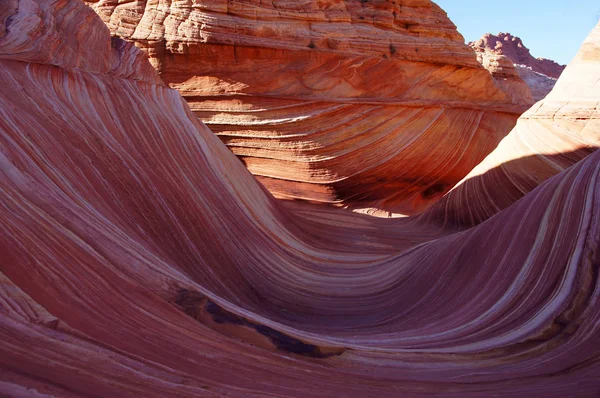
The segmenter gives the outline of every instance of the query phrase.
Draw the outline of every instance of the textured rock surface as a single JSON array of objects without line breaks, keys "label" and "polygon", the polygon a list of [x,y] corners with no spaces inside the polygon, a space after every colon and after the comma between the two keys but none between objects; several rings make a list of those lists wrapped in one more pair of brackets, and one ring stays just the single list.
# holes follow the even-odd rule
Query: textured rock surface
[{"label": "textured rock surface", "polygon": [[[509,82],[515,74],[511,69],[516,69],[517,74],[530,88],[535,101],[542,100],[552,89],[558,78],[565,69],[565,65],[561,65],[551,60],[543,58],[534,58],[527,47],[525,47],[521,39],[508,33],[500,33],[496,36],[487,32],[480,40],[468,43],[477,53],[479,61],[489,70],[493,73],[508,74]],[[514,68],[507,64],[514,63]]]},{"label": "textured rock surface", "polygon": [[[534,98],[532,90],[536,87],[531,85],[531,78],[527,81],[525,81],[519,67],[515,65],[508,57],[488,51],[476,51],[477,58],[480,63],[491,73],[498,85],[516,101],[520,100],[533,104]],[[536,88],[536,93],[540,90]]]},{"label": "textured rock surface", "polygon": [[146,51],[164,81],[180,91],[193,110],[247,166],[270,191],[281,197],[358,206],[375,206],[383,209],[413,213],[438,199],[485,157],[512,128],[518,116],[533,103],[532,98],[504,85],[498,85],[480,65],[446,14],[429,0],[379,1],[203,1],[199,2],[141,1],[121,3],[115,0],[88,1],[116,35],[135,42]]},{"label": "textured rock surface", "polygon": [[533,71],[531,67],[524,65],[515,65],[515,67],[520,76],[529,87],[531,91],[533,99],[537,102],[543,99],[551,92],[557,81],[557,79],[549,77],[543,74]]},{"label": "textured rock surface", "polygon": [[515,128],[486,159],[467,176],[462,183],[446,196],[431,213],[439,217],[438,211],[446,212],[446,217],[454,223],[473,225],[478,223],[510,205],[549,177],[561,172],[595,151],[600,145],[600,28],[596,27],[584,43],[576,56],[565,70],[552,91],[543,101],[537,103],[520,118]]},{"label": "textured rock surface", "polygon": [[486,33],[482,38],[477,41],[468,43],[474,50],[486,50],[497,54],[506,56],[516,64],[531,67],[533,71],[543,74],[554,79],[558,79],[564,70],[566,66],[559,64],[555,61],[543,58],[536,58],[532,56],[529,49],[525,46],[520,38],[514,36],[509,33],[500,33],[497,35]]},{"label": "textured rock surface", "polygon": [[[92,11],[75,1],[10,0],[0,3],[0,394],[4,396],[124,397],[271,396],[495,396],[593,397],[600,395],[600,301],[598,278],[600,234],[600,151],[552,177],[498,214],[467,230],[442,228],[443,218],[376,219],[336,209],[276,201],[214,135],[193,114],[177,92],[161,84],[133,46],[109,38],[109,33]],[[598,100],[599,27],[555,91],[556,102],[544,102],[533,114],[563,116],[564,126],[578,136],[597,134],[597,116],[585,106]],[[481,196],[475,191],[463,205],[475,205]]]}]

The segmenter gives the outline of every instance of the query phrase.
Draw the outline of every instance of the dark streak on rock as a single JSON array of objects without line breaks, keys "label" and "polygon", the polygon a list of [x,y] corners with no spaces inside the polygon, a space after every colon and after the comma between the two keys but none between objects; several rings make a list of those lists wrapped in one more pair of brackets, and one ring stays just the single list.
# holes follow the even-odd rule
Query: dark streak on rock
[{"label": "dark streak on rock", "polygon": [[436,183],[425,190],[423,191],[422,196],[427,199],[431,198],[439,194],[443,193],[446,189],[446,185],[442,183]]},{"label": "dark streak on rock", "polygon": [[127,44],[125,40],[124,40],[119,37],[115,36],[111,36],[111,47],[119,51],[121,51],[126,45]]},{"label": "dark streak on rock", "polygon": [[9,26],[11,25],[12,21],[14,15],[12,15],[8,17],[5,22],[5,32],[8,33],[9,33]]},{"label": "dark streak on rock", "polygon": [[317,358],[325,358],[341,355],[346,349],[334,347],[328,348],[309,344],[267,326],[250,321],[226,310],[199,293],[185,289],[179,289],[175,302],[185,313],[197,320],[199,314],[202,310],[206,311],[212,318],[214,322],[221,325],[225,324],[229,324],[248,327],[253,329],[260,334],[270,339],[273,344],[280,350],[308,357]]}]

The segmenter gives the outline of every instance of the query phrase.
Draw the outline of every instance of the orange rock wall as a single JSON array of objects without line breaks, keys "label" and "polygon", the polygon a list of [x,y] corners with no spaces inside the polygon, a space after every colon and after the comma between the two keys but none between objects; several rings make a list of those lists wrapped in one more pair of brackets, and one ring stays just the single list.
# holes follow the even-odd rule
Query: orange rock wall
[{"label": "orange rock wall", "polygon": [[[432,1],[280,1],[268,3],[253,1],[200,2],[193,5],[183,2],[146,1],[122,4],[107,0],[89,3],[116,35],[135,42],[146,51],[165,82],[180,91],[192,109],[246,165],[269,190],[279,197],[362,207],[376,207],[390,211],[412,213],[424,209],[446,192],[488,154],[510,130],[518,117],[533,102],[529,94],[495,81],[480,64],[445,13]],[[518,84],[525,86],[517,75]]]}]

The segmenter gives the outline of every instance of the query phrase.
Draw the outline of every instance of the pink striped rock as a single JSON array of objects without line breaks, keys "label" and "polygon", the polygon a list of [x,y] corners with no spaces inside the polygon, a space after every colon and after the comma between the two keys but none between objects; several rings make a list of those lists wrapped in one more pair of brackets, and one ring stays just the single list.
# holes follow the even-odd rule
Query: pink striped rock
[{"label": "pink striped rock", "polygon": [[106,0],[86,2],[102,17],[114,35],[133,41],[145,51],[165,82],[179,90],[197,116],[242,160],[251,172],[277,197],[356,207],[375,207],[395,212],[416,213],[436,201],[497,146],[500,140],[511,130],[519,115],[534,103],[523,80],[516,74],[508,83],[494,78],[483,68],[443,10],[430,0],[376,1],[226,1],[174,2],[162,0],[127,2]]},{"label": "pink striped rock", "polygon": [[[0,396],[190,397],[207,396],[263,397],[400,396],[494,396],[587,397],[600,395],[600,295],[598,277],[600,234],[600,151],[552,173],[542,167],[527,193],[512,195],[507,206],[468,229],[432,211],[405,219],[379,219],[337,208],[277,201],[190,109],[177,91],[162,84],[137,48],[114,39],[93,11],[75,0],[5,0],[0,9]],[[574,137],[593,138],[598,115],[586,107],[600,97],[596,79],[600,25],[555,90],[556,96],[522,119],[506,143],[538,115],[559,114],[562,121],[539,119],[536,129],[548,128],[547,140],[560,152],[558,123]],[[483,191],[474,189],[461,205],[477,209],[488,206]],[[511,181],[537,172],[535,163],[526,163]],[[504,179],[492,188],[513,194]]]}]

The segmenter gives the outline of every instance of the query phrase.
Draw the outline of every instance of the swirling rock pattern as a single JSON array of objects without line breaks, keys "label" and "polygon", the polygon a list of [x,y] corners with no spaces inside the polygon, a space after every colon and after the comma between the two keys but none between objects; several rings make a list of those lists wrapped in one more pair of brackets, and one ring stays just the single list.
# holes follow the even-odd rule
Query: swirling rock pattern
[{"label": "swirling rock pattern", "polygon": [[[231,396],[450,396],[597,396],[600,392],[600,284],[600,155],[598,151],[544,182],[513,204],[471,229],[444,226],[442,218],[377,219],[334,208],[276,201],[208,128],[197,119],[177,91],[162,85],[136,47],[109,38],[109,32],[91,10],[74,0],[7,0],[0,5],[0,331],[0,394],[9,396],[164,397]],[[568,74],[562,95],[578,82],[579,104],[599,99],[597,81]],[[593,73],[598,58],[599,26],[573,69]],[[579,128],[565,115],[565,128]],[[575,114],[583,120],[596,114]]]},{"label": "swirling rock pattern", "polygon": [[465,225],[475,225],[509,206],[548,178],[561,172],[597,150],[600,144],[600,28],[596,27],[584,43],[572,62],[565,70],[554,88],[543,101],[539,102],[521,116],[515,128],[484,161],[480,164],[431,211],[429,216],[435,214],[434,218],[446,218],[449,222]]},{"label": "swirling rock pattern", "polygon": [[[164,81],[180,91],[192,109],[246,165],[268,189],[278,197],[354,206],[373,206],[395,212],[413,213],[426,207],[450,189],[487,155],[512,128],[519,115],[534,103],[530,95],[497,83],[478,63],[474,55],[445,13],[430,0],[374,1],[281,1],[267,2],[253,0],[184,2],[158,1],[121,2],[114,0],[87,1],[107,24],[113,34],[132,41],[145,50]],[[515,84],[526,90],[525,84],[515,75]]]}]

